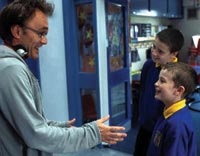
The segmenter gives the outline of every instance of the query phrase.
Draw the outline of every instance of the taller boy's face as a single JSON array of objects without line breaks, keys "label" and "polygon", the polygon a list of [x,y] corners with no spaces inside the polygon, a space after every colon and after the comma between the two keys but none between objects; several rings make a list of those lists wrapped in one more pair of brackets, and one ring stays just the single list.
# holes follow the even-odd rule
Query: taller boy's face
[{"label": "taller boy's face", "polygon": [[176,58],[176,53],[170,53],[170,51],[168,45],[167,45],[159,40],[160,39],[156,38],[152,48],[151,50],[152,60],[157,64],[161,65],[165,64],[169,62],[173,62],[174,58],[175,56]]}]

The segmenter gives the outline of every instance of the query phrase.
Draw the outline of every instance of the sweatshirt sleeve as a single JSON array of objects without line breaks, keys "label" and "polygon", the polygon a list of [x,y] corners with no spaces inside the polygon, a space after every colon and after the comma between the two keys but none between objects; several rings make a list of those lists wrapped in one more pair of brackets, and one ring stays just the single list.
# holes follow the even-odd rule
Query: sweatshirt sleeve
[{"label": "sweatshirt sleeve", "polygon": [[1,109],[5,116],[8,121],[19,135],[21,136],[24,141],[29,147],[43,151],[55,153],[60,152],[71,152],[90,148],[100,143],[101,143],[101,139],[99,130],[96,124],[96,122],[92,122],[81,127],[77,128],[58,127],[55,123],[50,123],[45,119],[41,110],[42,104],[37,94],[34,94],[34,88],[36,84],[32,84],[31,79],[30,73],[23,67],[19,65],[9,66],[5,70],[1,71],[0,82],[0,91],[1,89],[0,99],[3,99],[3,106],[1,105]]},{"label": "sweatshirt sleeve", "polygon": [[66,127],[70,127],[67,125],[67,121],[59,121],[61,122],[52,120],[47,120],[47,124],[50,126],[64,127],[62,128]]}]

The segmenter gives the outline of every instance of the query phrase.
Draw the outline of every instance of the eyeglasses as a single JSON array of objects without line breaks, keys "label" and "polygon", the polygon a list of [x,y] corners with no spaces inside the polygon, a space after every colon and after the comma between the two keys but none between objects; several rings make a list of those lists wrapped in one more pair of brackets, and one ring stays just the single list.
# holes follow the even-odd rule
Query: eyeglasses
[{"label": "eyeglasses", "polygon": [[34,29],[27,26],[23,26],[24,28],[29,30],[33,32],[38,35],[39,39],[40,37],[41,39],[46,38],[47,34],[47,32],[42,32]]}]

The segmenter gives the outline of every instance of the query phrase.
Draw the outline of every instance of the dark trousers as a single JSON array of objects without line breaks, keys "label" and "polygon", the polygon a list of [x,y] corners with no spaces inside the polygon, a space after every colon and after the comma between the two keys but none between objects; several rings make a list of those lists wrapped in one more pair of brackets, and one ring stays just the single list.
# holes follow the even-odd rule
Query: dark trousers
[{"label": "dark trousers", "polygon": [[152,132],[149,131],[145,129],[141,126],[139,129],[135,144],[134,153],[133,151],[133,156],[146,156],[149,144],[150,144],[151,136],[152,136]]}]

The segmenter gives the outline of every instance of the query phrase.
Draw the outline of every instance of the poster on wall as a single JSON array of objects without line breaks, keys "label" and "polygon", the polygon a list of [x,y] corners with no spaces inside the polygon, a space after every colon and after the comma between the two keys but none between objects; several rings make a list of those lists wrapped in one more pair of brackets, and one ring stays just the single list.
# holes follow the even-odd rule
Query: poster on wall
[{"label": "poster on wall", "polygon": [[77,13],[78,31],[79,44],[80,62],[80,70],[83,72],[93,72],[96,70],[95,61],[95,44],[94,40],[93,15],[93,9],[91,4],[85,4],[81,5],[78,5],[76,9],[77,9]]},{"label": "poster on wall", "polygon": [[108,50],[110,57],[110,69],[111,71],[115,71],[123,68],[124,62],[125,40],[124,42],[124,29],[125,31],[124,20],[123,7],[116,5],[112,3],[109,3],[107,6],[107,35],[108,41],[109,47],[108,45]]}]

